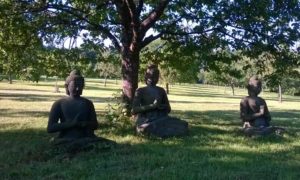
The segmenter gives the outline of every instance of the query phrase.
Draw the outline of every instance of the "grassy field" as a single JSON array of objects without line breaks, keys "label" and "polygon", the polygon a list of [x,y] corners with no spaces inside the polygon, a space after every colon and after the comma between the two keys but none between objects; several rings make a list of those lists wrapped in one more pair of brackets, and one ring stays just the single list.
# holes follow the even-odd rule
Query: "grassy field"
[{"label": "grassy field", "polygon": [[239,103],[241,98],[246,95],[246,89],[237,89],[235,96],[230,95],[230,89],[226,90],[222,87],[202,85],[177,85],[171,86],[169,98],[172,108],[171,116],[177,116],[189,122],[190,128],[189,136],[182,138],[173,138],[165,140],[157,139],[147,139],[135,135],[133,129],[123,130],[103,126],[105,107],[111,97],[121,85],[116,85],[114,81],[109,81],[105,88],[101,80],[88,79],[83,95],[93,101],[95,105],[99,122],[103,125],[96,131],[97,135],[117,141],[119,146],[113,150],[97,152],[93,151],[80,153],[73,157],[52,153],[49,140],[54,136],[46,133],[46,128],[49,111],[53,102],[61,97],[65,96],[62,80],[59,82],[61,93],[53,93],[54,87],[54,82],[42,82],[38,84],[18,81],[11,84],[0,81],[0,179],[300,179],[300,97],[284,96],[284,103],[277,103],[277,94],[264,92],[261,96],[266,99],[273,118],[271,124],[284,127],[289,131],[282,136],[257,137],[247,138],[240,134],[238,129],[241,125],[239,117]]}]

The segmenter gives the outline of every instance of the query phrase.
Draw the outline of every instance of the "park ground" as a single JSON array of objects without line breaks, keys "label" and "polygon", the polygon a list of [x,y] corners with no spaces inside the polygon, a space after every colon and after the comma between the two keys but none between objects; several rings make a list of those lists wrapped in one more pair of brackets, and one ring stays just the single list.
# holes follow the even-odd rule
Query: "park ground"
[{"label": "park ground", "polygon": [[247,93],[245,89],[236,89],[236,95],[232,96],[229,88],[196,84],[178,84],[171,86],[169,98],[172,109],[171,116],[177,116],[189,122],[190,134],[182,138],[172,138],[164,140],[153,138],[146,138],[137,136],[132,128],[127,126],[123,129],[119,127],[107,126],[104,116],[107,104],[111,102],[112,95],[121,87],[120,82],[110,81],[104,88],[102,80],[92,79],[87,79],[86,86],[82,95],[94,101],[100,127],[95,133],[99,136],[114,140],[119,144],[116,148],[109,150],[83,152],[73,155],[54,153],[48,141],[55,135],[47,134],[46,129],[49,111],[53,102],[61,97],[65,96],[63,85],[63,81],[59,81],[60,93],[53,93],[55,81],[44,81],[37,83],[15,81],[11,84],[0,82],[0,179],[300,179],[300,97],[285,96],[282,103],[277,102],[277,93],[262,92],[261,96],[266,100],[271,112],[273,125],[285,127],[288,131],[283,136],[253,137],[245,137],[238,130],[241,125],[239,117],[239,101]]}]

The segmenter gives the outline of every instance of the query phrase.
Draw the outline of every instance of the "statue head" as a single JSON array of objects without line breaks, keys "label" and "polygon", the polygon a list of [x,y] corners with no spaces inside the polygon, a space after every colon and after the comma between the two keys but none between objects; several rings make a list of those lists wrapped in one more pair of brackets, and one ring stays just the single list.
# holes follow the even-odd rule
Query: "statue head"
[{"label": "statue head", "polygon": [[248,91],[249,96],[251,94],[258,96],[257,95],[261,92],[262,88],[262,83],[260,79],[256,76],[252,76],[249,80],[249,81],[246,87],[247,87]]},{"label": "statue head", "polygon": [[147,68],[147,70],[145,76],[145,83],[148,85],[156,85],[158,83],[159,77],[159,71],[157,66],[152,64],[153,65],[149,65]]},{"label": "statue head", "polygon": [[72,96],[80,96],[82,93],[84,86],[84,78],[81,74],[79,70],[73,70],[68,77],[67,77],[65,82],[66,94]]}]

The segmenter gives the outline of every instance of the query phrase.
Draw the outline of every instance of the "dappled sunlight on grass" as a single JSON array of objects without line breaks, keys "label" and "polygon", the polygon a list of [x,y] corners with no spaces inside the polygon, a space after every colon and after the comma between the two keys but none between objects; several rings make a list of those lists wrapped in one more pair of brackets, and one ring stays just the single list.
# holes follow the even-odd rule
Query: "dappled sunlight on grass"
[{"label": "dappled sunlight on grass", "polygon": [[300,155],[300,97],[284,96],[283,103],[277,103],[277,94],[265,92],[261,96],[266,99],[271,112],[273,125],[285,127],[288,131],[282,136],[256,137],[249,138],[243,135],[239,130],[241,123],[239,116],[239,105],[241,98],[248,93],[244,88],[236,88],[236,95],[232,96],[229,88],[198,84],[194,85],[184,84],[170,86],[170,93],[169,98],[172,109],[170,116],[178,117],[189,122],[190,135],[180,138],[172,138],[164,140],[158,138],[137,136],[133,126],[121,126],[106,124],[104,118],[105,108],[111,100],[113,94],[118,93],[121,87],[121,81],[108,80],[105,88],[103,80],[95,79],[86,79],[86,88],[82,94],[94,102],[100,128],[94,132],[98,136],[113,140],[119,143],[117,148],[106,151],[97,152],[93,151],[85,152],[70,156],[52,153],[49,141],[55,134],[46,134],[46,129],[49,111],[54,101],[65,96],[63,81],[58,81],[60,93],[53,93],[55,81],[51,80],[34,83],[16,81],[11,85],[0,81],[0,172],[6,172],[0,174],[0,179],[133,179],[142,179],[146,177],[150,179],[214,179],[219,176],[225,179],[299,179]]}]

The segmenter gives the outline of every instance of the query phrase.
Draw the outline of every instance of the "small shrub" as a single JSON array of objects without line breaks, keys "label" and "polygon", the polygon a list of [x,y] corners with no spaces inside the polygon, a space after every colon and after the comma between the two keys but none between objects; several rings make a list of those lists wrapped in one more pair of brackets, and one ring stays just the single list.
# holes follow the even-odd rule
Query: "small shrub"
[{"label": "small shrub", "polygon": [[105,108],[105,119],[107,123],[118,128],[125,129],[132,128],[133,126],[133,121],[129,114],[128,113],[125,107],[126,107],[124,102],[122,100],[122,93],[123,92],[119,91],[115,93],[114,93],[112,97]]}]

